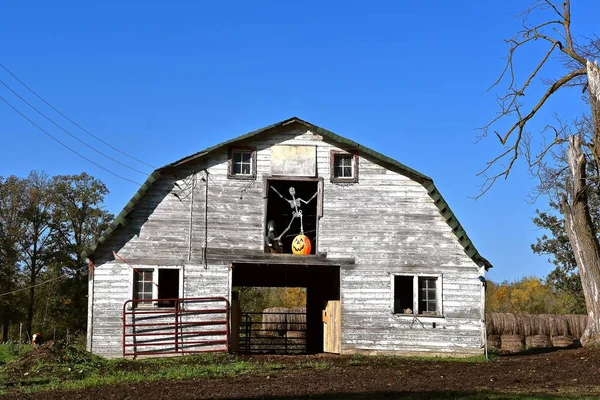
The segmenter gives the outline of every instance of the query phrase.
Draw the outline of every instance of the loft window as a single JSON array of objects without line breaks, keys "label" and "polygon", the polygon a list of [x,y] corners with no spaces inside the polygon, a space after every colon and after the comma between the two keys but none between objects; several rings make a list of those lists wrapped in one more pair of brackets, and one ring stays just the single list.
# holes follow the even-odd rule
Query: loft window
[{"label": "loft window", "polygon": [[393,313],[398,314],[435,315],[441,315],[440,299],[441,292],[440,277],[430,276],[396,275],[393,278]]},{"label": "loft window", "polygon": [[134,271],[134,291],[133,298],[137,300],[145,300],[137,302],[136,306],[175,307],[175,299],[179,298],[179,269],[161,269],[139,269]]},{"label": "loft window", "polygon": [[[316,254],[318,231],[318,219],[321,208],[322,183],[319,179],[309,178],[300,178],[296,180],[281,179],[273,177],[265,181],[266,217],[264,224],[264,251],[268,253],[292,253],[292,245],[295,239],[302,231],[311,243],[309,254]],[[300,239],[295,243],[297,252],[306,242]]]},{"label": "loft window", "polygon": [[253,148],[237,147],[229,148],[228,167],[228,177],[235,179],[256,179],[256,150]]},{"label": "loft window", "polygon": [[331,182],[336,183],[354,183],[358,182],[358,155],[344,152],[332,151],[330,163],[331,171]]}]

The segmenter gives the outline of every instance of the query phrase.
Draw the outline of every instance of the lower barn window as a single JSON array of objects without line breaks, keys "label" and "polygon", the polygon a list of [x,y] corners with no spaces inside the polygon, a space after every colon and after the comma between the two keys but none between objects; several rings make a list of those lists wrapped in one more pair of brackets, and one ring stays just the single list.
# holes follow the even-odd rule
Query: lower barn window
[{"label": "lower barn window", "polygon": [[141,300],[147,300],[136,303],[139,306],[175,307],[175,299],[179,298],[179,269],[145,269],[134,271],[134,299]]},{"label": "lower barn window", "polygon": [[398,275],[393,276],[393,312],[397,314],[437,315],[441,315],[440,300],[439,302],[441,285],[439,283],[440,277],[424,276]]}]

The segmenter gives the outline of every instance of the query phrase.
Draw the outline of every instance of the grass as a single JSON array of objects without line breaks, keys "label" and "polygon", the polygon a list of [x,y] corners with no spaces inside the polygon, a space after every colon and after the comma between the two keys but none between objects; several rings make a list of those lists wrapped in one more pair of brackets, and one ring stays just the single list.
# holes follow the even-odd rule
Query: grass
[{"label": "grass", "polygon": [[8,342],[0,345],[0,366],[7,364],[14,361],[19,357],[24,354],[32,350],[31,346],[27,344],[20,344],[13,342]]},{"label": "grass", "polygon": [[[80,348],[57,342],[46,353],[44,357],[24,357],[17,361],[14,346],[0,346],[0,360],[4,360],[5,365],[0,366],[0,394],[33,393],[51,390],[65,390],[82,389],[117,384],[135,384],[145,382],[172,380],[192,380],[221,377],[231,377],[246,374],[258,375],[301,370],[326,370],[332,368],[355,366],[373,368],[398,365],[407,362],[406,358],[390,356],[368,356],[358,355],[342,359],[332,358],[300,358],[296,359],[242,358],[222,353],[211,353],[169,358],[151,358],[139,360],[125,359],[107,359],[89,354]],[[387,400],[392,399],[463,399],[467,400],[498,399],[520,400],[527,399],[538,399],[543,400],[573,398],[586,398],[572,393],[565,392],[558,396],[533,393],[502,393],[483,391],[460,391],[458,392],[415,392],[343,393],[318,395],[312,394],[311,399]],[[446,357],[425,358],[421,356],[418,360],[484,363],[485,359],[481,357],[458,358]],[[290,400],[308,398],[291,396],[283,399]]]},{"label": "grass", "polygon": [[167,380],[189,380],[194,379],[235,376],[250,373],[267,373],[284,370],[303,369],[324,369],[328,367],[328,363],[310,360],[295,363],[261,362],[245,361],[229,354],[219,353],[210,353],[180,357],[158,358],[151,358],[139,360],[125,359],[107,359],[93,355],[75,347],[56,343],[52,350],[57,354],[37,360],[35,359],[25,365],[16,361],[14,356],[6,357],[6,364],[0,367],[0,395],[8,393],[30,393],[49,390],[63,389],[80,389],[115,384],[121,384]]}]

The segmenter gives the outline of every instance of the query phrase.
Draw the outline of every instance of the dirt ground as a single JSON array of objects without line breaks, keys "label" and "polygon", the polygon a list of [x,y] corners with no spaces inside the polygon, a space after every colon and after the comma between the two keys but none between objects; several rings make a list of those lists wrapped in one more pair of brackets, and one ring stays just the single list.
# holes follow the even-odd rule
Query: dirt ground
[{"label": "dirt ground", "polygon": [[[504,356],[489,362],[467,362],[420,360],[405,358],[381,361],[352,363],[345,357],[331,355],[303,356],[304,360],[320,361],[325,359],[330,367],[326,369],[304,369],[292,372],[284,371],[259,375],[254,374],[242,375],[232,378],[199,379],[183,381],[167,381],[128,385],[107,386],[83,390],[47,392],[34,394],[9,395],[1,398],[13,400],[36,399],[136,399],[153,400],[281,398],[362,399],[372,398],[383,399],[410,397],[421,394],[425,397],[458,396],[475,392],[494,393],[541,393],[559,396],[563,395],[600,397],[600,349],[584,349],[580,348],[542,353]],[[298,361],[294,356],[272,356],[267,359],[283,363]],[[253,357],[253,361],[261,361],[261,357]]]}]

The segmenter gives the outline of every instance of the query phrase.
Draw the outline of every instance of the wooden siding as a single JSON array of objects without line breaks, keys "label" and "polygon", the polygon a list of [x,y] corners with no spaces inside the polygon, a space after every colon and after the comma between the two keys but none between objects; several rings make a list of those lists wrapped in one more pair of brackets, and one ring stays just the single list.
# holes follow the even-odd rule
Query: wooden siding
[{"label": "wooden siding", "polygon": [[[123,303],[132,295],[132,269],[114,260],[111,252],[115,250],[121,256],[135,261],[138,268],[177,264],[184,269],[182,297],[229,296],[231,277],[227,261],[209,264],[205,270],[202,259],[204,242],[211,249],[262,251],[264,218],[263,177],[271,175],[271,146],[275,144],[316,146],[317,176],[324,178],[323,199],[323,215],[319,222],[318,251],[327,253],[327,258],[354,259],[356,264],[342,267],[341,274],[342,330],[342,352],[435,352],[468,353],[481,352],[481,286],[478,280],[478,266],[469,258],[423,186],[403,175],[389,170],[364,156],[359,156],[359,183],[330,183],[330,152],[349,149],[339,148],[295,123],[278,132],[259,135],[238,145],[256,147],[257,180],[227,179],[227,148],[216,150],[205,159],[163,172],[158,180],[130,213],[127,225],[116,230],[96,252],[96,271],[93,284],[92,350],[101,354],[121,353],[121,311]],[[442,317],[417,317],[393,314],[392,275],[418,273],[442,276]],[[194,172],[196,177],[193,205],[190,184]],[[190,251],[190,220],[192,234]]]}]

